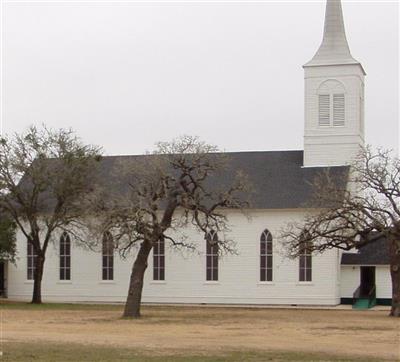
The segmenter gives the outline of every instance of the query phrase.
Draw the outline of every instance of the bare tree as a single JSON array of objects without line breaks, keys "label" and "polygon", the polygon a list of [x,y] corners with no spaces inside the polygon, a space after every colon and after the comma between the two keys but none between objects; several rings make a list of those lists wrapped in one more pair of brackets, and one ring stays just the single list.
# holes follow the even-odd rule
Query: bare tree
[{"label": "bare tree", "polygon": [[[183,235],[177,238],[174,232],[190,225],[202,233],[213,231],[222,233],[227,230],[228,225],[224,209],[240,209],[247,204],[243,199],[248,184],[243,174],[238,171],[225,176],[225,183],[222,177],[227,170],[229,160],[214,147],[206,144],[193,137],[185,136],[171,142],[159,143],[154,153],[125,160],[120,166],[123,176],[117,174],[116,180],[123,180],[126,191],[122,198],[109,194],[105,200],[102,196],[96,221],[101,219],[102,232],[111,232],[123,255],[135,245],[141,244],[132,268],[127,299],[124,312],[125,317],[140,317],[140,310],[144,276],[150,251],[159,240],[165,240],[175,247],[196,249],[196,244],[187,241]],[[234,253],[234,247],[230,239],[222,239],[217,241],[219,253]]]},{"label": "bare tree", "polygon": [[400,159],[391,157],[389,151],[378,150],[374,153],[368,146],[360,155],[351,168],[347,179],[340,182],[335,182],[328,173],[321,173],[313,183],[315,195],[309,207],[318,208],[319,212],[311,212],[302,223],[289,223],[282,234],[291,256],[297,256],[305,242],[312,251],[322,252],[327,249],[337,248],[344,250],[359,248],[367,244],[372,243],[383,237],[386,239],[390,257],[390,269],[392,284],[392,306],[390,315],[400,317]]},{"label": "bare tree", "polygon": [[15,262],[16,252],[16,224],[10,218],[3,214],[4,215],[0,215],[0,262],[6,261]]},{"label": "bare tree", "polygon": [[32,303],[42,303],[41,286],[47,248],[56,230],[79,230],[85,209],[82,205],[82,201],[85,195],[92,188],[91,177],[97,163],[100,159],[98,146],[83,145],[71,130],[51,130],[44,126],[39,129],[32,126],[24,133],[16,134],[12,137],[1,137],[0,142],[0,190],[3,196],[0,200],[0,209],[11,218],[32,246],[36,257],[34,273],[34,281]]}]

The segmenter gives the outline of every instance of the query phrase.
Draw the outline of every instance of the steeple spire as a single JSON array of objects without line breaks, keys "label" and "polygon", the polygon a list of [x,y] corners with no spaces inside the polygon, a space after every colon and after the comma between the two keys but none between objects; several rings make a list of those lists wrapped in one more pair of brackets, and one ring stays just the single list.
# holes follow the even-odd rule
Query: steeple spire
[{"label": "steeple spire", "polygon": [[341,0],[327,0],[325,18],[324,33],[322,42],[317,52],[309,63],[304,66],[334,65],[343,64],[360,64],[351,55],[346,37],[343,16],[341,2]]},{"label": "steeple spire", "polygon": [[360,147],[364,147],[364,86],[365,72],[361,64],[351,56],[345,33],[341,2],[340,0],[327,0],[326,7],[324,33],[321,45],[311,61],[304,65],[305,97],[304,158],[304,167],[331,166],[337,166],[351,164],[359,153]]}]

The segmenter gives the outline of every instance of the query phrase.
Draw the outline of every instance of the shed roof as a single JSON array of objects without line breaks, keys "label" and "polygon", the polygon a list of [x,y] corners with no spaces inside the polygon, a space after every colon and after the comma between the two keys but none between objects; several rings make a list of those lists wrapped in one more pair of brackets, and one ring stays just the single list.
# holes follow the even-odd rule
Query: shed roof
[{"label": "shed roof", "polygon": [[389,250],[387,245],[387,241],[385,237],[381,237],[375,241],[368,244],[359,249],[357,253],[342,253],[341,265],[390,265]]}]

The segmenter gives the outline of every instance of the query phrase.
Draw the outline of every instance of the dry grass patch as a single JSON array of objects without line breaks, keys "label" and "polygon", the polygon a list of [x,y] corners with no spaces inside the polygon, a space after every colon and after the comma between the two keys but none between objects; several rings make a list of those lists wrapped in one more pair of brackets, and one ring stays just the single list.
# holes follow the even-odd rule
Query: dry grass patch
[{"label": "dry grass patch", "polygon": [[31,361],[50,362],[59,361],[66,362],[119,361],[142,362],[229,362],[236,361],[243,362],[276,361],[274,362],[294,361],[301,362],[320,361],[373,362],[381,362],[380,359],[360,357],[343,357],[319,353],[270,351],[236,351],[213,353],[196,353],[190,352],[158,355],[154,353],[125,348],[91,346],[75,344],[43,343],[26,343],[14,342],[8,344],[4,351],[2,361],[7,362],[24,362]]},{"label": "dry grass patch", "polygon": [[276,353],[298,356],[304,355],[313,356],[325,355],[334,358],[388,360],[398,360],[400,356],[400,325],[398,320],[387,317],[387,312],[371,311],[358,311],[282,309],[190,307],[168,307],[148,306],[143,308],[143,318],[139,320],[121,319],[122,306],[52,305],[35,306],[23,304],[7,304],[2,306],[3,314],[3,330],[6,346],[15,343],[75,344],[86,348],[97,347],[135,351],[140,354],[144,353],[149,358],[180,356],[212,355],[216,358],[225,354],[240,353],[250,354],[249,360],[269,360],[259,358],[261,353],[266,356]]}]

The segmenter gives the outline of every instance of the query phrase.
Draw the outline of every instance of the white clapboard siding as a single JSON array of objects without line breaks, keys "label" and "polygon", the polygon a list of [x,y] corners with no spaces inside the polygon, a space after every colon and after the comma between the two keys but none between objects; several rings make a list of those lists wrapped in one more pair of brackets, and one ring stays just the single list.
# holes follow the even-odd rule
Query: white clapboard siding
[{"label": "white clapboard siding", "polygon": [[[360,284],[360,266],[342,265],[341,270],[341,285],[340,292],[342,298],[352,298],[354,293]],[[390,270],[389,265],[384,265],[380,266],[375,266],[375,273],[376,295],[377,298],[392,298]]]},{"label": "white clapboard siding", "polygon": [[[186,251],[177,251],[170,247],[165,248],[165,281],[153,281],[152,257],[149,258],[149,265],[146,272],[143,301],[157,303],[216,303],[333,305],[339,303],[339,293],[337,289],[338,251],[331,251],[313,257],[312,282],[299,282],[298,260],[290,260],[285,255],[279,235],[281,229],[289,220],[298,220],[305,214],[300,210],[272,210],[268,211],[252,211],[246,216],[235,211],[228,215],[231,224],[231,230],[228,237],[235,242],[238,255],[226,255],[219,260],[219,278],[217,282],[206,282],[206,247],[204,236],[193,229],[182,230],[191,241],[198,245],[199,254]],[[136,250],[125,260],[115,254],[114,281],[102,281],[101,248],[96,252],[73,245],[71,252],[71,281],[59,281],[59,246],[57,242],[49,247],[43,280],[43,301],[106,302],[125,302],[132,263]],[[9,265],[9,298],[14,299],[27,300],[31,298],[33,283],[26,280],[26,241],[19,232],[17,243],[19,255],[16,266]],[[265,229],[269,230],[273,237],[273,280],[269,282],[260,282],[260,236]]]},{"label": "white clapboard siding", "polygon": [[364,129],[362,119],[364,111],[364,104],[359,100],[364,97],[364,75],[360,65],[354,64],[336,65],[309,67],[305,67],[305,116],[304,139],[304,167],[319,166],[334,166],[350,164],[358,154],[360,149],[364,144]]}]

